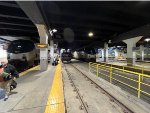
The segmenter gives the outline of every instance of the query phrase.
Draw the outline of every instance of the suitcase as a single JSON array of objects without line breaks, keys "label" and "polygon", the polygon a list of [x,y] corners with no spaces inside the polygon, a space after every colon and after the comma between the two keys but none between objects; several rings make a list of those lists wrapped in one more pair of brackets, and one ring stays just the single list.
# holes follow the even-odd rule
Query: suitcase
[{"label": "suitcase", "polygon": [[11,90],[15,89],[17,86],[17,82],[13,80],[12,80],[11,84],[10,87],[11,85]]}]

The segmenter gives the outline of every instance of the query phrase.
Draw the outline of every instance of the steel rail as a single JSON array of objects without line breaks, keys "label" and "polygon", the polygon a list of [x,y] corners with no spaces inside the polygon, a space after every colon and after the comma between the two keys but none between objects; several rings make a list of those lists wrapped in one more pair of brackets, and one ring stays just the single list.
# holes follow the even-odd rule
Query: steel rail
[{"label": "steel rail", "polygon": [[115,102],[116,104],[122,108],[124,113],[134,113],[134,111],[133,111],[121,102],[113,96],[103,88],[100,86],[94,81],[86,75],[76,67],[74,66],[75,65],[69,64],[73,67],[84,76],[88,79],[94,84],[101,90],[106,93],[103,93],[108,96],[110,99],[111,100]]},{"label": "steel rail", "polygon": [[67,70],[65,63],[64,65],[66,73],[67,72],[69,79],[70,81],[71,79],[71,82],[77,94],[77,96],[78,96],[80,101],[84,108],[84,110],[86,113],[90,113],[88,111],[88,109],[82,98],[82,97],[79,92],[78,89],[75,84],[71,77],[71,73]]}]

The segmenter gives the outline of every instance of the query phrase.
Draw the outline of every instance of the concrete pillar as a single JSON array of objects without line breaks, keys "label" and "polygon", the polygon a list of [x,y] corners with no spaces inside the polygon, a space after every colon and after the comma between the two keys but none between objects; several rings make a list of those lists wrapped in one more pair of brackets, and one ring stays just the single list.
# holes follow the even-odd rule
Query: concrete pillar
[{"label": "concrete pillar", "polygon": [[[47,70],[48,64],[48,48],[41,48],[40,51],[40,67],[41,71],[43,71]],[[48,44],[48,36],[44,25],[42,24],[36,24],[40,38],[40,43],[43,44]]]},{"label": "concrete pillar", "polygon": [[50,40],[50,52],[51,60],[51,64],[53,62],[54,54],[54,44],[53,40]]},{"label": "concrete pillar", "polygon": [[140,45],[140,60],[143,61],[144,61],[144,46],[142,45]]},{"label": "concrete pillar", "polygon": [[104,49],[101,49],[101,57],[102,55],[101,61],[104,61]]},{"label": "concrete pillar", "polygon": [[117,61],[118,59],[118,51],[117,47],[114,51],[115,55],[115,57],[114,61]]},{"label": "concrete pillar", "polygon": [[104,62],[108,62],[108,44],[106,43],[104,43]]},{"label": "concrete pillar", "polygon": [[135,52],[133,50],[134,47],[136,47],[136,43],[143,37],[141,36],[139,36],[134,38],[123,40],[123,43],[124,41],[127,45],[127,65],[131,65],[135,64],[136,56]]}]

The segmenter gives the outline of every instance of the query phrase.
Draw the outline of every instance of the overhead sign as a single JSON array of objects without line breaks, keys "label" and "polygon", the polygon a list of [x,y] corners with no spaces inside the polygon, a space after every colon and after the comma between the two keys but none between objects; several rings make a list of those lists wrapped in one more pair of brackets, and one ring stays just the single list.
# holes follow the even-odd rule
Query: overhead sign
[{"label": "overhead sign", "polygon": [[44,48],[48,48],[48,44],[42,44],[38,43],[37,45],[36,43],[36,48],[40,48],[38,49]]}]

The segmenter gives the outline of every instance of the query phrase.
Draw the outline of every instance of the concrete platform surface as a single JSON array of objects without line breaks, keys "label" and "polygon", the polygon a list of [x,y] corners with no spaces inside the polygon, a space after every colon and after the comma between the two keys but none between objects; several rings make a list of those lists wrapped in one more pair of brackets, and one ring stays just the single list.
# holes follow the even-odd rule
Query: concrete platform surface
[{"label": "concrete platform surface", "polygon": [[18,84],[17,88],[12,91],[12,93],[7,101],[5,101],[2,99],[0,99],[0,113],[44,113],[45,109],[46,104],[47,106],[47,99],[49,95],[49,93],[54,75],[55,71],[55,66],[49,66],[47,71],[42,72],[38,70],[33,70],[22,76],[18,79],[16,80]]}]

